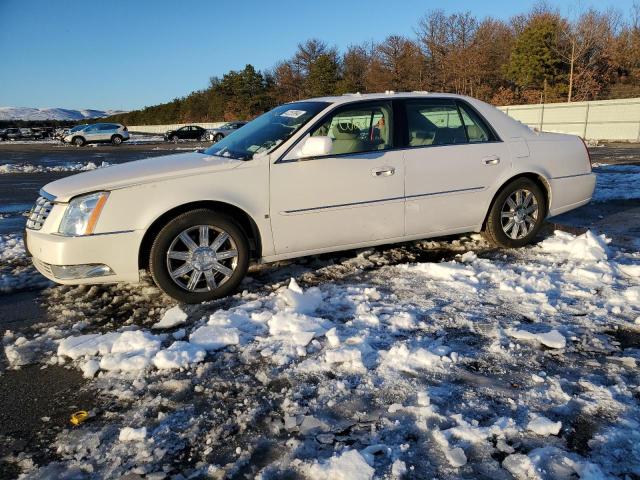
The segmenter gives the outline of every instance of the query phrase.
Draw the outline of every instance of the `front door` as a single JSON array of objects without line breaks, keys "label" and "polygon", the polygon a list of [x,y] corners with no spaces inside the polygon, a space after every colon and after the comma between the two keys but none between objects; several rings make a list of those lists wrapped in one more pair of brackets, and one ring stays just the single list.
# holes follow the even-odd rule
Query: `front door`
[{"label": "front door", "polygon": [[393,150],[392,108],[390,102],[363,102],[337,108],[311,129],[310,136],[328,136],[332,142],[332,150],[328,155],[294,160],[282,160],[271,165],[270,176],[270,212],[276,255],[345,246],[404,236],[404,177],[403,152]]},{"label": "front door", "polygon": [[471,230],[481,224],[486,213],[487,199],[487,190],[505,170],[512,167],[508,148],[468,104],[450,99],[424,99],[405,101],[408,148],[404,152],[406,174],[405,193],[406,235],[433,234],[440,232]]}]

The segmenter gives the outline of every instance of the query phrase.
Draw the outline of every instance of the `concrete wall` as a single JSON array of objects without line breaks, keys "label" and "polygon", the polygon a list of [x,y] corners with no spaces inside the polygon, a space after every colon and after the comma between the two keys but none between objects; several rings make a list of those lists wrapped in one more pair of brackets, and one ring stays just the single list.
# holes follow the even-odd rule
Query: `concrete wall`
[{"label": "concrete wall", "polygon": [[628,141],[635,142],[640,141],[640,98],[627,99],[581,102],[508,106],[498,107],[512,117],[532,127],[544,131],[575,134],[590,140]]},{"label": "concrete wall", "polygon": [[[640,98],[582,102],[524,105],[498,107],[510,116],[532,127],[544,131],[575,134],[590,140],[599,140],[640,142]],[[157,125],[127,126],[131,132],[155,134],[162,134],[168,130],[178,128],[186,124],[173,124],[171,125]],[[217,128],[226,122],[215,122],[213,123],[192,123],[205,128]]]}]

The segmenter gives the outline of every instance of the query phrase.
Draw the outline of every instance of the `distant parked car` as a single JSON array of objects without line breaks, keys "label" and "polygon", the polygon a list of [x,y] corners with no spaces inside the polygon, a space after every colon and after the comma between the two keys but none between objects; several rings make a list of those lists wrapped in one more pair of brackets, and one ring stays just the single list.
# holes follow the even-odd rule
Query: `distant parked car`
[{"label": "distant parked car", "polygon": [[30,138],[35,140],[36,139],[44,139],[46,135],[46,132],[44,128],[32,128]]},{"label": "distant parked car", "polygon": [[81,126],[82,128],[75,127],[68,132],[62,141],[78,146],[82,146],[88,143],[111,143],[115,145],[119,145],[124,141],[128,140],[130,136],[126,127],[120,124],[108,123],[96,123],[96,124]]},{"label": "distant parked car", "polygon": [[218,142],[226,136],[232,133],[248,123],[243,121],[239,121],[235,122],[230,122],[218,128],[212,129],[207,129],[207,140]]},{"label": "distant parked car", "polygon": [[22,129],[17,128],[9,128],[5,130],[5,136],[7,140],[18,140],[24,137],[23,136],[21,130]]},{"label": "distant parked car", "polygon": [[206,130],[200,126],[194,125],[188,125],[175,130],[170,130],[165,133],[164,138],[167,141],[171,141],[176,142],[179,140],[204,140],[206,137]]}]

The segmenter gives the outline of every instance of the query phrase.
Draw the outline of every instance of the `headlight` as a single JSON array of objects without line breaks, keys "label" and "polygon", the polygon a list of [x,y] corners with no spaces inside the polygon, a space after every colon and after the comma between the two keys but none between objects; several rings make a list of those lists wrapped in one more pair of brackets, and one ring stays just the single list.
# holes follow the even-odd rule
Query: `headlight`
[{"label": "headlight", "polygon": [[76,236],[91,235],[94,230],[101,212],[108,197],[109,192],[100,192],[73,198],[66,210],[58,230],[60,234],[71,236]]}]

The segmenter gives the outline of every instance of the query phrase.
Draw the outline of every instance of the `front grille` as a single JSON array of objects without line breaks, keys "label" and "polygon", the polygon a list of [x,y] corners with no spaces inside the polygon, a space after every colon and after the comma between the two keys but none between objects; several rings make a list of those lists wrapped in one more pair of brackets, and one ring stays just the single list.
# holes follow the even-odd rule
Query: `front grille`
[{"label": "front grille", "polygon": [[41,196],[37,199],[36,203],[30,212],[26,225],[28,229],[36,230],[40,230],[47,218],[50,213],[53,206],[53,202],[46,198]]}]

